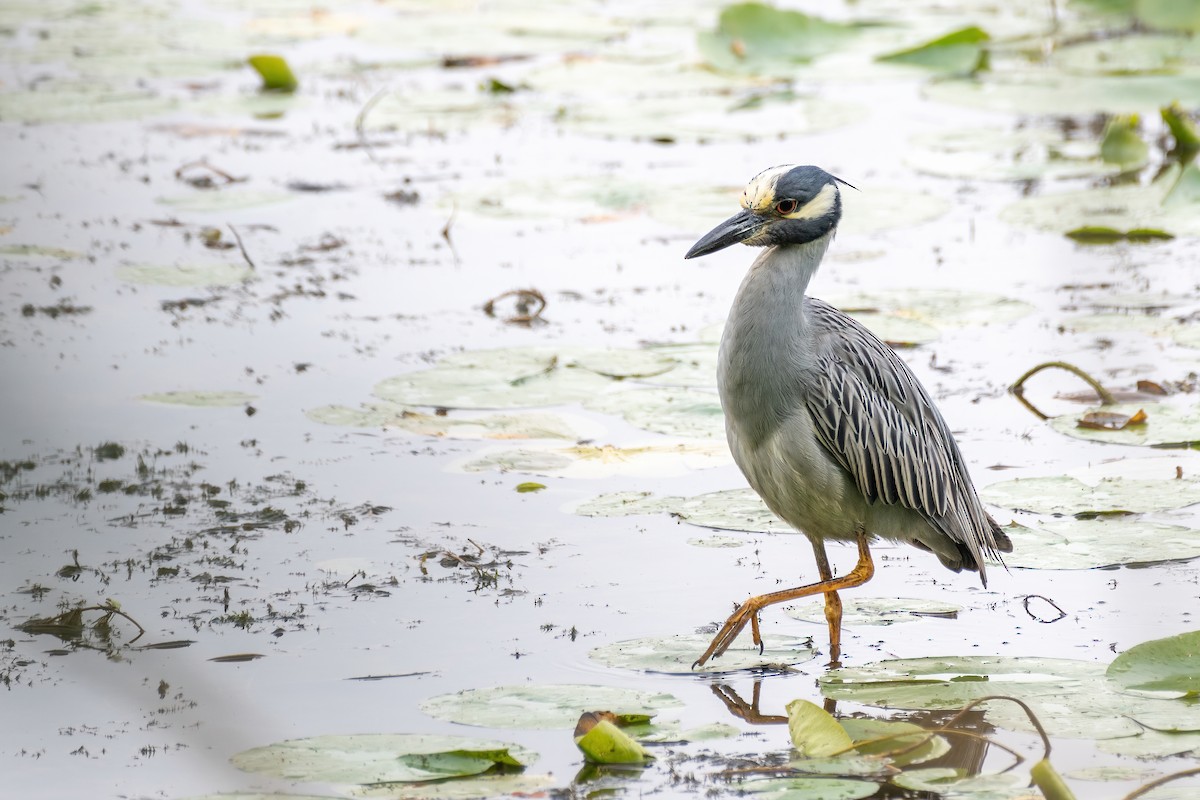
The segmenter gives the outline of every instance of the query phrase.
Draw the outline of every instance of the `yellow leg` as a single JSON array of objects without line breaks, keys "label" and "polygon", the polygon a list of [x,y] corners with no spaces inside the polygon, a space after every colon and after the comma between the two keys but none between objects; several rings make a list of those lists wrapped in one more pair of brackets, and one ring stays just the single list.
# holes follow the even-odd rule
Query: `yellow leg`
[{"label": "yellow leg", "polygon": [[747,624],[751,624],[754,641],[761,649],[762,641],[758,624],[758,613],[767,606],[817,594],[826,594],[826,616],[831,636],[831,656],[836,663],[840,655],[841,602],[836,593],[840,589],[852,588],[866,583],[874,575],[874,568],[869,551],[865,532],[860,531],[857,538],[859,557],[856,566],[843,577],[826,579],[813,584],[752,597],[743,603],[729,618],[714,638],[703,655],[693,664],[693,668],[701,666],[711,658],[718,657],[726,651]]}]

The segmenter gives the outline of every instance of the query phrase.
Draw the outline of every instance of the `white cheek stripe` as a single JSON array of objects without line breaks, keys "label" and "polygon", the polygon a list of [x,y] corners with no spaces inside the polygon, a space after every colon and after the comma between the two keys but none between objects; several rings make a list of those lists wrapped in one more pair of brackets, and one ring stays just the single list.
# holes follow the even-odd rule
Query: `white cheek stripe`
[{"label": "white cheek stripe", "polygon": [[831,210],[835,203],[838,195],[838,190],[832,182],[824,186],[810,201],[791,214],[783,216],[787,219],[796,220],[816,219],[824,216]]}]

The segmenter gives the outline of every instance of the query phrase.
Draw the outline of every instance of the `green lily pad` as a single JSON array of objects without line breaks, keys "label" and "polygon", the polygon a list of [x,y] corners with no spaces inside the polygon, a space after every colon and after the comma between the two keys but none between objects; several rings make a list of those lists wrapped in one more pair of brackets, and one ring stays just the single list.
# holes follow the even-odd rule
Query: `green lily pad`
[{"label": "green lily pad", "polygon": [[821,707],[807,700],[799,699],[787,703],[788,727],[793,747],[803,756],[822,758],[835,755],[850,748],[853,742],[850,736],[834,717]]},{"label": "green lily pad", "polygon": [[435,697],[420,703],[420,709],[429,716],[461,724],[497,728],[535,729],[544,728],[573,728],[581,714],[588,711],[607,710],[620,714],[631,713],[654,715],[660,710],[681,707],[681,702],[671,695],[598,685],[525,684],[467,690]]},{"label": "green lily pad", "polygon": [[932,100],[1017,114],[1082,115],[1101,113],[1157,113],[1159,108],[1178,100],[1186,106],[1195,106],[1200,99],[1200,76],[1133,75],[1129,76],[1081,75],[1046,69],[1008,70],[979,73],[975,78],[938,81],[923,86],[923,95]]},{"label": "green lily pad", "polygon": [[1149,230],[1172,235],[1200,235],[1200,190],[1194,190],[1193,185],[1200,185],[1200,168],[1193,164],[1181,171],[1176,163],[1166,170],[1149,185],[1120,185],[1078,192],[1049,194],[1021,199],[1002,211],[1000,217],[1011,224],[1052,231],[1065,232],[1090,227],[1110,228],[1119,231]]},{"label": "green lily pad", "polygon": [[200,264],[129,264],[118,266],[115,273],[119,280],[136,284],[175,287],[195,287],[235,285],[254,278],[254,273],[245,263],[212,262]]},{"label": "green lily pad", "polygon": [[57,260],[70,260],[81,258],[83,254],[78,252],[53,246],[25,244],[8,244],[0,246],[0,255],[24,257],[39,257]]},{"label": "green lily pad", "polygon": [[176,391],[143,395],[138,398],[143,401],[157,403],[198,407],[231,407],[242,406],[256,399],[256,395],[235,391],[197,391]]},{"label": "green lily pad", "polygon": [[298,88],[299,83],[286,60],[281,56],[269,54],[251,55],[248,59],[249,65],[261,76],[263,89],[287,92],[291,92]]},{"label": "green lily pad", "polygon": [[1183,754],[1200,755],[1200,732],[1180,733],[1167,733],[1149,729],[1144,729],[1137,734],[1128,737],[1099,741],[1099,749],[1105,752],[1125,757],[1144,758],[1163,758]]},{"label": "green lily pad", "polygon": [[306,411],[305,415],[315,422],[329,425],[368,428],[398,429],[425,436],[460,439],[554,439],[575,441],[598,438],[604,434],[604,429],[593,421],[580,416],[544,412],[504,413],[463,416],[429,414],[388,403],[375,403],[353,408],[342,406],[324,406]]},{"label": "green lily pad", "polygon": [[496,471],[578,479],[599,479],[617,476],[665,477],[687,475],[695,470],[727,465],[733,459],[724,443],[698,441],[622,447],[607,445],[577,444],[569,446],[531,444],[519,449],[503,447],[485,449],[453,464],[451,468],[467,472]]},{"label": "green lily pad", "polygon": [[1187,0],[1137,0],[1134,6],[1137,19],[1150,28],[1193,33],[1200,32],[1200,4]]},{"label": "green lily pad", "polygon": [[900,788],[918,792],[929,792],[939,797],[954,798],[964,800],[1027,800],[1031,797],[1028,777],[1017,773],[988,774],[963,776],[960,771],[949,768],[919,768],[907,770],[891,779],[891,783]]},{"label": "green lily pad", "polygon": [[719,332],[714,342],[703,342],[668,345],[652,345],[646,348],[664,358],[669,358],[675,364],[671,370],[658,375],[653,375],[641,378],[640,382],[658,386],[714,389],[716,384]]},{"label": "green lily pad", "polygon": [[775,516],[751,489],[738,489],[714,492],[689,497],[675,496],[656,496],[647,492],[631,491],[603,494],[576,507],[574,513],[584,516],[625,516],[647,514],[669,514],[689,524],[721,530],[731,530],[753,532],[796,533],[795,529]]},{"label": "green lily pad", "polygon": [[298,781],[363,784],[390,782],[416,782],[477,775],[500,765],[521,766],[536,760],[537,755],[521,747],[500,742],[463,737],[408,734],[363,734],[359,735],[332,735],[284,741],[238,753],[230,759],[239,769]]},{"label": "green lily pad", "polygon": [[848,314],[862,324],[883,341],[890,343],[893,347],[916,346],[936,341],[941,334],[938,328],[925,322],[905,317],[899,314],[867,311],[856,311]]},{"label": "green lily pad", "polygon": [[130,87],[95,80],[74,82],[52,81],[40,86],[37,91],[10,92],[0,93],[0,119],[10,122],[41,123],[68,123],[79,124],[141,119],[166,114],[178,109],[180,102],[178,98],[165,96],[158,90]]},{"label": "green lily pad", "polygon": [[204,213],[209,212],[223,212],[281,204],[295,199],[297,195],[293,193],[245,188],[197,190],[189,194],[157,198],[158,202],[180,211]]},{"label": "green lily pad", "polygon": [[943,177],[998,181],[1049,180],[1109,176],[1119,172],[1119,167],[1105,162],[1100,156],[1098,143],[1087,140],[1068,140],[1058,131],[1033,126],[1011,131],[977,128],[933,132],[915,137],[905,155],[905,162],[920,172]]},{"label": "green lily pad", "polygon": [[1140,565],[1192,559],[1200,556],[1200,531],[1185,527],[1154,522],[1132,517],[1102,518],[1091,519],[1064,519],[1039,522],[1034,528],[1016,524],[1006,529],[1014,542],[1014,553],[1004,555],[1004,563],[1012,568],[1047,569],[1091,569],[1129,565]]},{"label": "green lily pad", "polygon": [[725,436],[723,411],[716,393],[687,388],[664,387],[632,390],[593,397],[585,401],[585,407],[595,412],[618,415],[634,426],[650,431],[669,435],[724,440]]},{"label": "green lily pad", "polygon": [[970,26],[952,32],[912,48],[886,54],[878,57],[880,61],[913,65],[945,73],[965,74],[986,68],[987,60],[986,44],[991,38],[985,31],[975,26]]},{"label": "green lily pad", "polygon": [[1120,512],[1140,513],[1170,510],[1200,502],[1200,479],[1177,479],[1173,475],[1160,479],[1145,479],[1108,477],[1090,484],[1071,476],[1021,478],[990,484],[979,493],[985,502],[1002,507],[1044,514],[1108,514]]},{"label": "green lily pad", "polygon": [[674,369],[677,362],[666,354],[650,350],[617,349],[613,348],[584,353],[574,359],[574,365],[607,377],[622,379],[628,378],[643,379],[661,375]]},{"label": "green lily pad", "polygon": [[877,756],[885,758],[892,766],[905,767],[937,759],[949,752],[951,748],[949,741],[941,735],[931,735],[919,725],[899,720],[886,720],[862,717],[838,720],[856,745],[855,752],[865,756]]},{"label": "green lily pad", "polygon": [[[924,617],[953,617],[963,608],[959,605],[932,600],[912,598],[890,598],[848,597],[843,599],[843,625],[851,627],[859,625],[873,625],[886,626],[899,623],[916,621]],[[794,618],[823,625],[826,621],[823,600],[784,608],[786,614]]]},{"label": "green lily pad", "polygon": [[663,723],[652,723],[646,726],[644,730],[636,726],[628,730],[634,731],[638,741],[649,743],[674,743],[710,741],[735,738],[741,734],[741,729],[735,726],[720,722],[684,729],[680,725],[678,721],[668,721]]},{"label": "green lily pad", "polygon": [[1190,632],[1166,638],[1141,643],[1121,653],[1108,667],[1107,677],[1124,688],[1141,691],[1176,692],[1181,696],[1194,696],[1200,693],[1200,632]]},{"label": "green lily pad", "polygon": [[1024,317],[1034,310],[1033,306],[1023,301],[992,293],[930,288],[909,288],[834,295],[824,298],[849,315],[857,317],[864,310],[881,311],[943,329],[1005,323]]},{"label": "green lily pad", "polygon": [[433,406],[448,408],[511,408],[556,405],[579,402],[603,393],[613,382],[593,372],[570,366],[570,359],[576,353],[552,348],[535,347],[488,350],[462,353],[443,357],[435,367],[386,379],[375,386],[373,392],[376,396],[400,405]]},{"label": "green lily pad", "polygon": [[817,655],[812,648],[798,643],[795,638],[773,635],[764,635],[764,650],[761,655],[749,636],[742,636],[721,656],[693,670],[692,665],[707,648],[713,637],[702,634],[691,634],[666,637],[648,637],[618,642],[595,648],[588,654],[590,659],[606,666],[654,673],[682,675],[730,672],[767,667],[791,666],[812,660]]},{"label": "green lily pad", "polygon": [[1052,57],[1057,65],[1068,72],[1107,75],[1152,74],[1175,74],[1200,69],[1200,44],[1192,37],[1142,33],[1108,38],[1074,44],[1058,49]]},{"label": "green lily pad", "polygon": [[[1118,404],[1091,409],[1081,412],[1064,414],[1050,420],[1050,425],[1054,430],[1074,438],[1117,444],[1153,447],[1193,447],[1200,443],[1200,405],[1187,406],[1159,403],[1155,404]],[[1077,422],[1087,414],[1099,411],[1130,415],[1144,409],[1149,418],[1145,423],[1128,426],[1119,430],[1100,429],[1080,427]]]},{"label": "green lily pad", "polygon": [[1109,119],[1100,146],[1100,155],[1105,162],[1114,164],[1126,171],[1140,168],[1147,163],[1149,156],[1149,148],[1138,132],[1138,115],[1117,115]]},{"label": "green lily pad", "polygon": [[786,74],[788,69],[837,50],[857,34],[854,27],[825,20],[796,11],[780,9],[759,3],[749,2],[728,6],[721,11],[715,32],[700,32],[698,40],[700,52],[708,63],[717,69],[735,72]]},{"label": "green lily pad", "polygon": [[547,794],[561,784],[551,775],[523,774],[487,774],[470,778],[418,783],[388,783],[354,787],[352,796],[364,798],[380,798],[384,800],[489,800],[506,796],[525,797],[539,797]]},{"label": "green lily pad", "polygon": [[841,778],[797,777],[750,780],[740,784],[739,789],[754,798],[764,800],[860,800],[874,796],[879,788],[879,784],[867,781]]},{"label": "green lily pad", "polygon": [[575,740],[577,747],[582,751],[589,762],[603,764],[643,764],[653,759],[653,755],[642,745],[608,720],[601,720],[586,733]]}]

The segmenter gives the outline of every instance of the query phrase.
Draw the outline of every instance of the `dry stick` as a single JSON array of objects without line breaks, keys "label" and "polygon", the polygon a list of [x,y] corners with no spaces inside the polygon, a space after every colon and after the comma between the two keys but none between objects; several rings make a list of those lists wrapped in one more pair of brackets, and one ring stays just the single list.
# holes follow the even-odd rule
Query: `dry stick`
[{"label": "dry stick", "polygon": [[[1042,595],[1032,594],[1024,596],[1023,603],[1024,609],[1029,616],[1039,622],[1045,624],[1056,622],[1066,617],[1067,613],[1051,599]],[[1031,610],[1029,604],[1031,599],[1040,599],[1046,602],[1058,612],[1059,616],[1051,620],[1044,620],[1036,616]]]},{"label": "dry stick", "polygon": [[248,254],[244,245],[242,238],[232,224],[228,224],[229,229],[233,233],[242,256],[252,271],[256,271],[256,266]]},{"label": "dry stick", "polygon": [[1050,417],[1033,406],[1029,401],[1024,398],[1024,383],[1035,374],[1047,368],[1058,368],[1070,372],[1083,380],[1093,388],[1100,397],[1102,405],[1113,405],[1117,402],[1114,396],[1091,376],[1080,368],[1066,362],[1054,361],[1037,365],[1027,371],[1021,376],[1009,387],[1009,391],[1021,401],[1030,411],[1043,420]]},{"label": "dry stick", "polygon": [[1125,796],[1122,800],[1133,800],[1162,785],[1174,780],[1195,775],[1200,775],[1200,767],[1196,767],[1167,775],[1159,778],[1144,785],[1133,792]]},{"label": "dry stick", "polygon": [[146,631],[136,620],[126,613],[112,606],[106,605],[85,606],[76,610],[80,612],[97,611],[102,611],[109,617],[115,614],[125,619],[135,626],[140,633],[128,643],[131,645],[144,635]]}]

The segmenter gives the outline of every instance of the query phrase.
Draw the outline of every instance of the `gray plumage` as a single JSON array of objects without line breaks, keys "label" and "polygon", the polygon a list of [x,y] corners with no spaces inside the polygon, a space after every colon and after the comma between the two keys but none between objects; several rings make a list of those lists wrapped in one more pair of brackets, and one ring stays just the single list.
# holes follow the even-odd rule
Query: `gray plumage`
[{"label": "gray plumage", "polygon": [[814,540],[854,540],[860,532],[932,551],[950,570],[977,570],[986,587],[984,560],[1012,550],[1009,538],[983,508],[951,432],[926,390],[894,351],[858,322],[805,292],[834,235],[841,213],[839,180],[815,167],[778,167],[756,176],[743,195],[743,211],[701,239],[687,257],[707,254],[737,242],[766,246],[746,275],[729,314],[720,348],[718,383],[732,455],[753,488],[776,514]]}]

